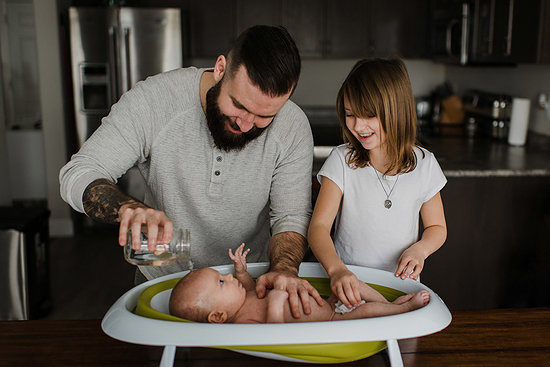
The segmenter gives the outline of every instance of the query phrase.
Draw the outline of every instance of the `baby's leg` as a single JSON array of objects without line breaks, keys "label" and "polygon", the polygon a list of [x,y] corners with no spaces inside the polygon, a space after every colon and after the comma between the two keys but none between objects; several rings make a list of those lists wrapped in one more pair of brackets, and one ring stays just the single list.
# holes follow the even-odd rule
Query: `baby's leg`
[{"label": "baby's leg", "polygon": [[430,296],[428,291],[423,290],[415,294],[407,301],[401,304],[384,302],[368,302],[357,307],[357,308],[350,312],[342,314],[335,314],[332,320],[340,320],[355,319],[390,315],[402,313],[414,310],[425,306],[429,301]]},{"label": "baby's leg", "polygon": [[414,293],[410,293],[399,297],[392,302],[392,303],[397,304],[401,304],[406,302],[410,300],[415,294]]},{"label": "baby's leg", "polygon": [[360,289],[361,299],[367,302],[372,302],[389,303],[383,295],[367,284],[363,282],[361,282]]}]

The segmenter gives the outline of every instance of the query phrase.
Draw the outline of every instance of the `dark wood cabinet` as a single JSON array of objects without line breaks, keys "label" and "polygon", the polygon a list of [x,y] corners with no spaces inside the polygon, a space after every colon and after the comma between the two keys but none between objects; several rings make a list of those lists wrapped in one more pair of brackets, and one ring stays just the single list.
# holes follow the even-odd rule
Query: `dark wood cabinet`
[{"label": "dark wood cabinet", "polygon": [[216,57],[222,54],[226,54],[232,45],[236,37],[236,24],[235,24],[237,4],[237,0],[219,0],[197,1],[188,0],[187,7],[189,15],[191,46],[191,57]]},{"label": "dark wood cabinet", "polygon": [[427,56],[428,24],[427,26],[428,12],[428,2],[421,0],[402,0],[380,1],[373,0],[371,4],[369,24],[369,56],[384,57],[389,57],[396,56],[408,58],[419,58]]},{"label": "dark wood cabinet", "polygon": [[236,5],[237,5],[236,14],[236,31],[237,35],[253,25],[263,24],[264,25],[280,25],[282,22],[282,13],[281,15],[282,3],[279,1],[237,0]]},{"label": "dark wood cabinet", "polygon": [[185,6],[189,12],[191,47],[191,56],[197,58],[211,58],[226,53],[238,35],[247,28],[256,24],[281,25],[287,28],[294,38],[303,58],[353,58],[397,56],[415,58],[424,56],[423,46],[426,38],[427,0],[393,0],[386,2],[371,0],[342,0],[338,1],[326,0],[232,0],[226,1],[218,0],[198,1],[186,0]]},{"label": "dark wood cabinet", "polygon": [[311,57],[315,58],[323,56],[324,29],[324,25],[323,21],[325,8],[324,7],[325,2],[317,0],[282,0],[282,24],[290,33],[293,37],[296,43],[302,57],[306,58]]},{"label": "dark wood cabinet", "polygon": [[541,3],[539,23],[538,53],[537,58],[537,62],[543,64],[550,64],[550,0],[542,0]]},{"label": "dark wood cabinet", "polygon": [[439,294],[451,309],[530,307],[548,305],[550,301],[548,286],[550,261],[550,177],[525,176],[519,177],[451,177],[441,193],[444,204],[448,230],[447,241],[440,249],[428,258],[421,276],[423,282]]},{"label": "dark wood cabinet", "polygon": [[325,28],[326,34],[324,44],[324,56],[329,57],[363,57],[369,54],[369,28],[371,12],[369,12],[369,2],[365,1],[349,0],[341,0],[339,1],[328,1],[326,5],[326,21]]}]

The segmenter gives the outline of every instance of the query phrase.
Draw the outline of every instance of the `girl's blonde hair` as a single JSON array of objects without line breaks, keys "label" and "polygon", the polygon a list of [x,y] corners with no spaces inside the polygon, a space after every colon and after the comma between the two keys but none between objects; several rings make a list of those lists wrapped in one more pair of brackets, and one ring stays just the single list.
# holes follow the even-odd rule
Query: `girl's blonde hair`
[{"label": "girl's blonde hair", "polygon": [[386,135],[386,151],[389,161],[385,174],[392,172],[402,173],[412,171],[416,166],[416,158],[413,149],[416,144],[416,133],[417,119],[414,99],[408,73],[404,64],[400,59],[363,59],[356,63],[342,85],[338,93],[336,106],[339,120],[342,130],[344,142],[351,148],[345,160],[351,168],[362,168],[369,164],[369,153],[353,135],[346,125],[346,114],[344,105],[346,101],[354,116],[366,118],[378,117],[382,128]]}]

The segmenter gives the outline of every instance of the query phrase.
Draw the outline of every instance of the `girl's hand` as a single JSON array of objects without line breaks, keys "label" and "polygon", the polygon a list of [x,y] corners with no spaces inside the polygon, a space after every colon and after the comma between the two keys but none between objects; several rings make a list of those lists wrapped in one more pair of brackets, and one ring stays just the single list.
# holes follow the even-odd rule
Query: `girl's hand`
[{"label": "girl's hand", "polygon": [[330,278],[331,286],[331,290],[346,307],[350,308],[357,305],[361,302],[360,285],[361,283],[353,273],[346,268],[331,274]]},{"label": "girl's hand", "polygon": [[399,264],[395,274],[396,277],[400,277],[401,279],[405,279],[408,277],[412,279],[417,280],[423,268],[425,260],[425,256],[423,252],[419,249],[412,246],[403,252],[399,260]]},{"label": "girl's hand", "polygon": [[244,250],[245,244],[243,243],[236,249],[234,255],[231,249],[228,250],[229,256],[230,257],[234,264],[235,272],[238,273],[242,273],[247,271],[246,258],[247,254],[251,251],[248,249]]}]

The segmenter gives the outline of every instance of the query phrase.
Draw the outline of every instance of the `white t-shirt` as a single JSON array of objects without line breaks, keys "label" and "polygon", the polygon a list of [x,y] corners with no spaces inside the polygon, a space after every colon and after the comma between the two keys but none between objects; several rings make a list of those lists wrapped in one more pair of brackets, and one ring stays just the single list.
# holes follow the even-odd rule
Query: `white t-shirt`
[{"label": "white t-shirt", "polygon": [[[345,264],[365,266],[394,272],[397,268],[399,258],[403,251],[419,239],[419,223],[421,206],[441,190],[447,181],[437,161],[432,153],[422,148],[413,148],[417,158],[416,168],[410,172],[393,176],[383,176],[381,172],[376,173],[371,165],[362,168],[352,169],[346,163],[347,145],[343,144],[333,150],[316,177],[320,182],[323,175],[336,183],[343,193],[341,204],[335,223],[334,243],[337,253]],[[382,187],[377,174],[388,193],[393,189],[390,196],[392,206],[388,210],[384,205],[387,196]]]}]

